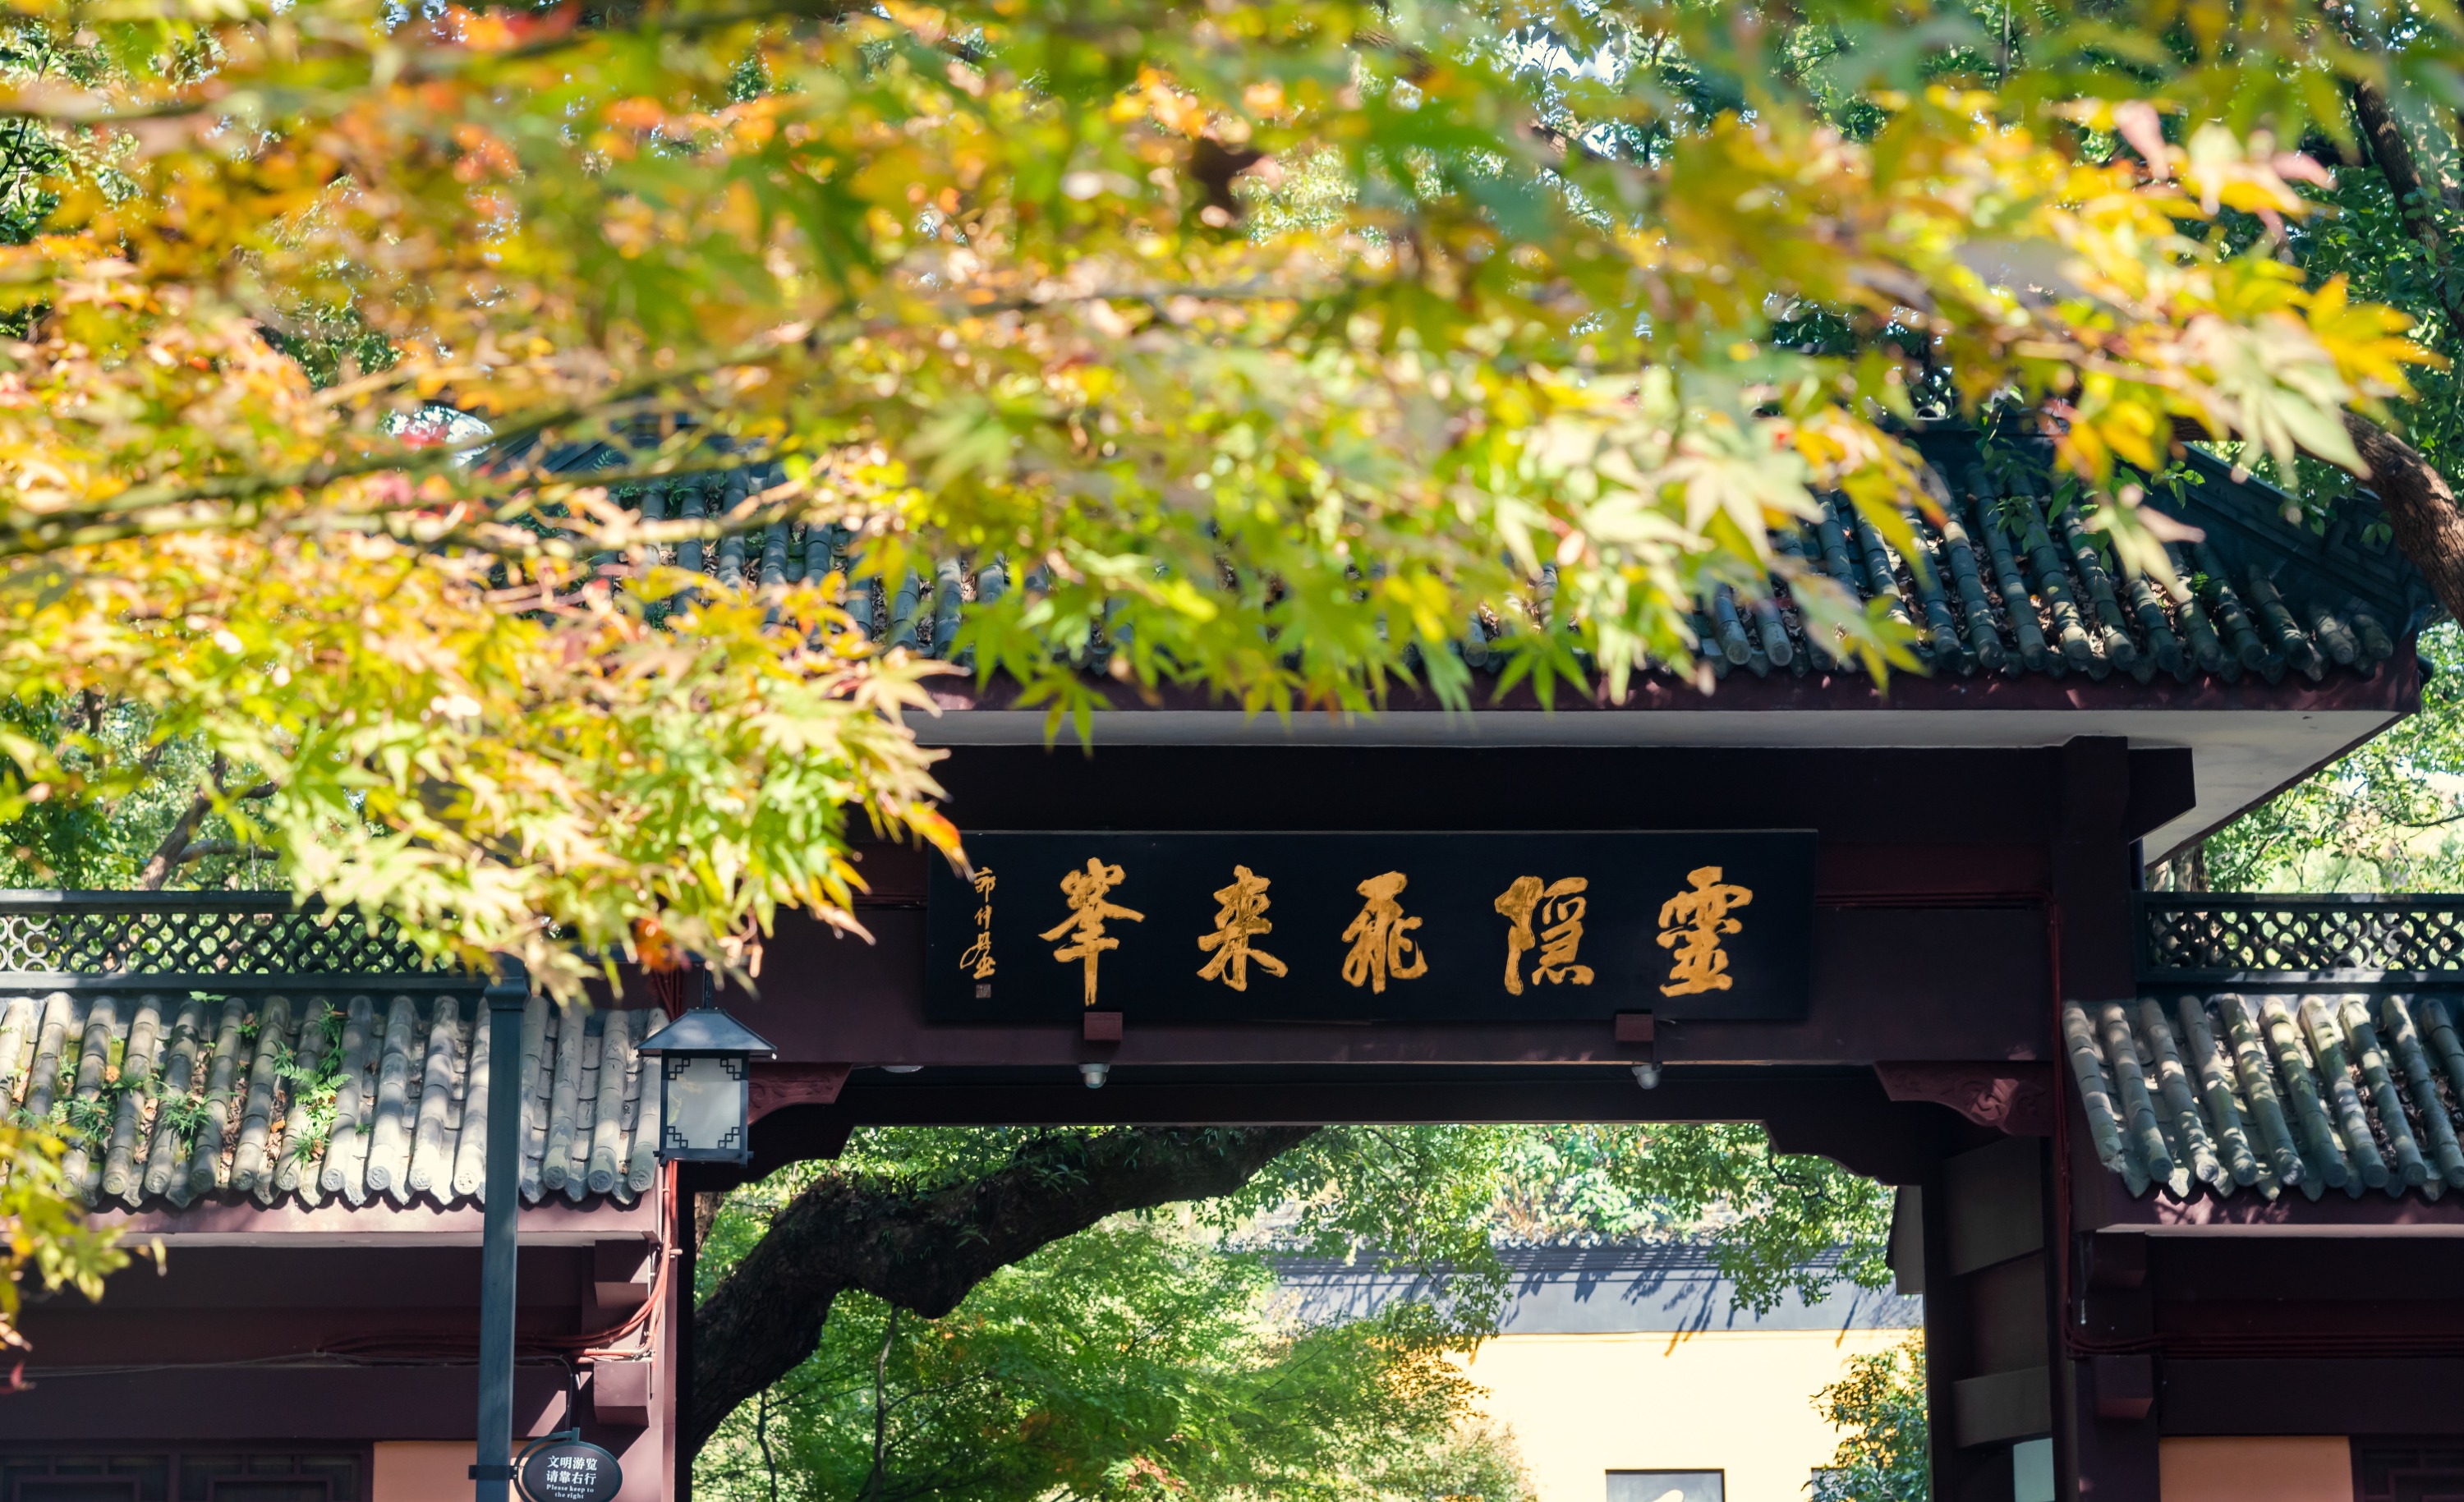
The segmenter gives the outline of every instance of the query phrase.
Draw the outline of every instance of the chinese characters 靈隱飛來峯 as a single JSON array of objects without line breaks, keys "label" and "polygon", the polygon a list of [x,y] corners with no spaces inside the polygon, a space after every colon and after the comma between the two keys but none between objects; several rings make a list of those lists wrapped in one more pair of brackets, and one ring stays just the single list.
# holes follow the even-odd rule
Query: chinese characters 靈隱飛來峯
[{"label": "chinese characters \u9748\u96b1\u98db\u4f86\u5cef", "polygon": [[[1588,879],[1572,876],[1545,885],[1538,876],[1520,876],[1493,901],[1494,909],[1510,921],[1504,978],[1507,992],[1518,995],[1524,993],[1523,955],[1537,945],[1541,951],[1531,974],[1532,981],[1590,986],[1595,976],[1590,967],[1575,963],[1582,937]],[[1535,938],[1534,916],[1541,927]]]},{"label": "chinese characters \u9748\u96b1\u98db\u4f86\u5cef", "polygon": [[1390,871],[1357,883],[1356,890],[1368,901],[1341,936],[1353,944],[1343,964],[1342,978],[1354,988],[1367,984],[1373,991],[1382,993],[1389,979],[1403,980],[1419,977],[1428,970],[1425,951],[1407,935],[1422,924],[1419,917],[1407,917],[1397,898],[1409,881],[1400,871]]},{"label": "chinese characters \u9748\u96b1\u98db\u4f86\u5cef", "polygon": [[1246,990],[1248,965],[1252,962],[1277,977],[1288,974],[1284,961],[1252,946],[1252,940],[1271,932],[1274,924],[1264,916],[1272,900],[1266,894],[1271,879],[1256,876],[1247,866],[1235,864],[1232,883],[1212,893],[1219,905],[1215,931],[1198,938],[1198,947],[1214,955],[1198,972],[1201,979],[1220,980],[1236,991]]},{"label": "chinese characters \u9748\u96b1\u98db\u4f86\u5cef", "polygon": [[1062,963],[1084,962],[1084,1005],[1092,1009],[1097,999],[1099,956],[1103,951],[1119,948],[1119,941],[1106,934],[1106,922],[1115,919],[1143,923],[1144,914],[1108,902],[1108,894],[1125,880],[1124,868],[1089,857],[1084,869],[1065,874],[1060,882],[1072,916],[1040,935],[1046,941],[1060,940],[1067,933],[1070,941],[1053,954]]},{"label": "chinese characters \u9748\u96b1\u98db\u4f86\u5cef", "polygon": [[1658,946],[1672,950],[1671,979],[1659,990],[1671,996],[1731,989],[1733,982],[1727,971],[1729,959],[1722,945],[1725,937],[1740,933],[1742,924],[1729,913],[1750,903],[1754,894],[1744,886],[1724,882],[1722,866],[1703,866],[1688,873],[1689,887],[1662,904],[1659,917]]}]

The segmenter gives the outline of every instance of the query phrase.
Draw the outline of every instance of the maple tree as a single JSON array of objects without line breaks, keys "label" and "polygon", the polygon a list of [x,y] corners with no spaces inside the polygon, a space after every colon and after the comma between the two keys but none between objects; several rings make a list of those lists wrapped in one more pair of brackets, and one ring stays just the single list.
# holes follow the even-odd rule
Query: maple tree
[{"label": "maple tree", "polygon": [[[867,1128],[835,1160],[796,1165],[710,1202],[698,1256],[690,1401],[678,1410],[679,1442],[723,1493],[777,1481],[781,1469],[838,1474],[824,1491],[1041,1496],[1061,1480],[1094,1497],[1110,1466],[1140,1453],[1172,1471],[1166,1490],[1382,1496],[1434,1457],[1421,1448],[1461,1415],[1430,1359],[1470,1352],[1501,1327],[1518,1284],[1499,1246],[1691,1239],[1705,1243],[1737,1306],[1766,1314],[1791,1295],[1816,1303],[1837,1286],[1884,1287],[1892,1192],[1823,1160],[1775,1153],[1759,1126],[1659,1125],[1013,1129]],[[1293,1253],[1408,1274],[1420,1286],[1372,1324],[1315,1332],[1337,1351],[1365,1335],[1390,1364],[1318,1387],[1321,1418],[1280,1437],[1232,1416],[1256,1411],[1255,1376],[1302,1377],[1251,1340],[1216,1333],[1177,1351],[1126,1352],[1050,1299],[1088,1307],[1135,1302],[1140,1252],[1129,1216],[1178,1202],[1175,1283],[1201,1268],[1244,1278],[1218,1257]],[[997,1312],[1024,1294],[1042,1320],[1004,1339]],[[1355,1416],[1364,1377],[1395,1405],[1364,1430]],[[930,1352],[928,1379],[894,1351],[901,1333]],[[1092,1409],[1118,1420],[1075,1433],[1065,1415]],[[1047,1296],[1031,1293],[1057,1269],[1070,1270]],[[1211,1399],[1181,1385],[1206,1368]]]},{"label": "maple tree", "polygon": [[[2454,99],[2459,25],[2448,7],[2184,0],[2128,9],[1842,0],[1798,5],[971,0],[940,5],[690,0],[408,8],[368,0],[23,1],[0,24],[0,821],[100,805],[178,774],[176,834],[146,865],[259,854],[301,893],[386,914],[443,959],[481,967],[512,955],[562,996],[612,956],[750,969],[779,905],[853,927],[850,819],[955,847],[909,720],[940,664],[876,647],[847,593],[962,560],[980,581],[942,652],[1078,726],[1110,699],[1192,685],[1258,713],[1375,707],[1400,686],[1456,706],[1477,697],[1467,646],[1504,662],[1497,686],[1622,696],[1641,671],[1692,675],[1696,604],[1783,594],[1841,671],[1912,669],[1908,627],[1859,606],[1768,535],[1838,494],[1899,545],[1928,504],[1903,437],[1917,419],[2039,419],[2123,566],[2164,567],[2130,478],[2189,434],[2374,473],[2417,557],[2464,533],[2440,478],[2385,425],[2431,358],[2400,314],[2296,258],[2326,171],[2355,95]],[[829,562],[786,578],[726,564],[731,539],[783,527]],[[25,1173],[11,1257],[44,1256],[59,1199]]]},{"label": "maple tree", "polygon": [[[962,615],[953,653],[1062,717],[1168,683],[1202,685],[1255,711],[1374,707],[1399,684],[1461,705],[1476,692],[1458,643],[1475,629],[1514,684],[1623,695],[1639,670],[1690,670],[1692,607],[1717,589],[1785,594],[1849,669],[1912,665],[1906,632],[1768,542],[1834,491],[1896,538],[1926,504],[1900,434],[1909,417],[2039,409],[2124,564],[2162,567],[2124,466],[2156,466],[2178,426],[2360,467],[2343,419],[2408,393],[2409,324],[2226,224],[2299,220],[2319,164],[2276,143],[2341,124],[2339,76],[2450,80],[2453,52],[2433,12],[2370,50],[2330,8],[1977,11],[1849,2],[1792,12],[1682,5],[1107,4],[395,8],[340,1],[186,9],[39,2],[13,11],[12,140],[44,145],[38,209],[0,268],[20,331],[0,376],[0,563],[9,573],[0,686],[18,700],[142,707],[149,743],[202,745],[231,772],[196,795],[303,892],[387,912],[452,960],[513,954],[569,994],[597,956],[684,950],[742,968],[779,903],[852,925],[845,808],[948,845],[928,762],[904,727],[933,665],[873,650],[830,577],[746,585],[703,562],[710,544],[769,525],[833,528],[859,580],[960,558],[995,577]],[[125,788],[143,759],[61,714],[49,736],[9,729],[0,816]],[[724,468],[754,479],[703,514],[664,515],[641,498]],[[475,461],[449,412],[484,421],[493,447]]]},{"label": "maple tree", "polygon": [[41,1126],[0,1121],[0,1162],[9,1165],[0,1178],[0,1361],[11,1363],[10,1382],[17,1380],[15,1352],[28,1344],[14,1324],[22,1301],[22,1285],[29,1273],[47,1293],[72,1287],[89,1299],[100,1298],[104,1280],[132,1260],[113,1230],[89,1226],[83,1219],[80,1187],[70,1182],[63,1166],[69,1148],[62,1137]]}]

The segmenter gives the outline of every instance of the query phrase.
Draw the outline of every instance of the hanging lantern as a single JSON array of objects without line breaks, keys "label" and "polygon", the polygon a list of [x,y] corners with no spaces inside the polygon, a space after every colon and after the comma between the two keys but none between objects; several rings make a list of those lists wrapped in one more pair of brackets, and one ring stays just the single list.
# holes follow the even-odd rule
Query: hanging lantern
[{"label": "hanging lantern", "polygon": [[702,1002],[640,1044],[639,1053],[660,1057],[660,1135],[658,1155],[662,1161],[749,1163],[749,1062],[753,1057],[776,1058],[776,1048],[724,1012],[709,1004],[706,987]]}]

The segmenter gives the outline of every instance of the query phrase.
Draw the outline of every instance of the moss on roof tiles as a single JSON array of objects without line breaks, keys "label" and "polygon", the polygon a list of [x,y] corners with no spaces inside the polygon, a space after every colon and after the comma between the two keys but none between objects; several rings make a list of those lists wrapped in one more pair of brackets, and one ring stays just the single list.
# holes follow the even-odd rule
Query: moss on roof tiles
[{"label": "moss on roof tiles", "polygon": [[2429,995],[2251,995],[2220,993],[2145,998],[2135,1006],[2065,1004],[2063,1037],[2092,1142],[2101,1161],[2136,1194],[2155,1190],[2182,1199],[2201,1187],[2222,1197],[2250,1189],[2272,1200],[2290,1186],[2316,1200],[2331,1190],[2435,1198],[2463,1187],[2464,1054],[2452,999]]},{"label": "moss on roof tiles", "polygon": [[[486,1088],[493,1065],[482,1011],[468,996],[235,997],[55,991],[0,995],[0,1110],[49,1123],[72,1142],[66,1170],[94,1205],[125,1208],[227,1201],[459,1206],[485,1200]],[[522,1198],[534,1204],[552,1191],[577,1201],[604,1195],[627,1204],[650,1186],[655,1167],[657,1099],[636,1044],[658,1020],[651,1011],[561,1013],[535,997],[524,1016]]]}]

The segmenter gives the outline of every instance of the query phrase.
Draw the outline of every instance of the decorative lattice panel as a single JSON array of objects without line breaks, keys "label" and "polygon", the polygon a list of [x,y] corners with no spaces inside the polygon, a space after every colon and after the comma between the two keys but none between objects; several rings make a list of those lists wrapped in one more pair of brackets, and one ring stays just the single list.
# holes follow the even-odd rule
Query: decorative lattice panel
[{"label": "decorative lattice panel", "polygon": [[40,893],[0,894],[0,981],[188,984],[222,990],[281,986],[311,978],[386,978],[397,982],[451,980],[387,924],[372,924],[356,912],[296,908],[288,893]]},{"label": "decorative lattice panel", "polygon": [[2231,896],[2189,893],[2145,894],[2140,903],[2141,971],[2150,981],[2243,980],[2257,983],[2278,974],[2289,983],[2312,977],[2397,984],[2464,980],[2464,897],[2399,897]]}]

